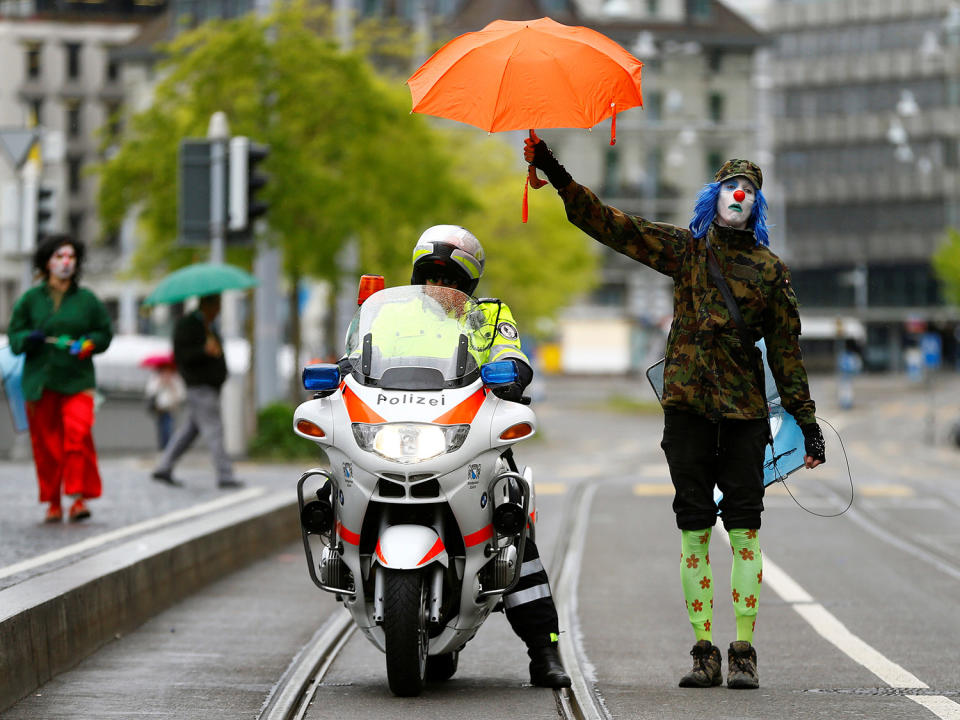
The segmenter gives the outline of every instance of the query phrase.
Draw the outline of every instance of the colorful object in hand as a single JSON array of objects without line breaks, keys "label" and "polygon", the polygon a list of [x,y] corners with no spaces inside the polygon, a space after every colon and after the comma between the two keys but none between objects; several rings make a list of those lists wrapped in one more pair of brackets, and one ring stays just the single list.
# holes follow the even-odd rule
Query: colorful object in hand
[{"label": "colorful object in hand", "polygon": [[70,346],[69,350],[70,354],[76,356],[82,360],[91,356],[95,347],[93,341],[87,338],[81,337],[73,342]]}]

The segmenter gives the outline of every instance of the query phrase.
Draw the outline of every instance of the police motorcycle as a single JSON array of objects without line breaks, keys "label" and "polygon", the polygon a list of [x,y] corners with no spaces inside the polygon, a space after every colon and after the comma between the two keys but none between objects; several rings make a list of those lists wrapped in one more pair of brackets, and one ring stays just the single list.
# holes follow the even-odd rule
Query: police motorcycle
[{"label": "police motorcycle", "polygon": [[528,405],[499,399],[490,389],[516,380],[516,369],[511,360],[478,365],[496,334],[475,299],[453,288],[414,285],[377,290],[361,303],[347,334],[345,359],[338,364],[314,364],[303,369],[303,386],[316,394],[294,411],[294,432],[317,443],[329,458],[330,469],[314,468],[304,473],[297,484],[304,547],[311,579],[321,589],[337,595],[362,633],[385,654],[389,688],[398,696],[420,695],[426,680],[446,680],[456,672],[459,652],[476,633],[502,595],[517,584],[527,533],[534,531],[535,505],[532,470],[515,466],[511,446],[535,435],[536,417]]}]

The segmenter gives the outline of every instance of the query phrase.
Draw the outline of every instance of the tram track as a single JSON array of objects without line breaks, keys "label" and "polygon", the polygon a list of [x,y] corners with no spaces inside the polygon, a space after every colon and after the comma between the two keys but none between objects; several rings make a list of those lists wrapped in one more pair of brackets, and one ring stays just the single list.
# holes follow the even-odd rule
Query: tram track
[{"label": "tram track", "polygon": [[[610,720],[610,716],[596,692],[590,667],[578,639],[580,634],[576,613],[577,603],[576,591],[584,540],[595,486],[587,488],[584,482],[571,487],[564,505],[561,527],[551,566],[552,576],[556,578],[555,591],[561,627],[567,629],[560,636],[560,651],[573,687],[553,691],[558,717],[562,720]],[[291,662],[286,671],[270,692],[258,716],[258,720],[303,720],[327,672],[357,630],[348,612],[339,608],[317,632]]]}]

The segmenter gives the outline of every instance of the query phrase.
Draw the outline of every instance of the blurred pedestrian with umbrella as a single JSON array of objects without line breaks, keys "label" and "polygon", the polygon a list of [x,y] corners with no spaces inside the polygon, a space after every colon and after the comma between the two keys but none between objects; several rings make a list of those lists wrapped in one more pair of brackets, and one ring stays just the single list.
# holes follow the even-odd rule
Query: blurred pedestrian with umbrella
[{"label": "blurred pedestrian with umbrella", "polygon": [[231,461],[226,452],[220,402],[220,391],[227,377],[227,369],[222,340],[214,324],[221,310],[221,292],[232,289],[242,289],[256,286],[256,279],[241,269],[229,265],[206,263],[184,268],[168,275],[145,300],[146,305],[177,302],[200,295],[198,308],[180,319],[175,326],[173,337],[174,360],[186,386],[186,416],[166,445],[152,476],[154,480],[173,486],[183,485],[173,475],[173,468],[183,453],[187,451],[198,435],[202,435],[211,452],[219,487],[223,489],[242,487],[243,483],[235,478]]},{"label": "blurred pedestrian with umbrella", "polygon": [[172,353],[148,356],[141,362],[141,366],[149,367],[152,371],[145,388],[148,409],[155,419],[157,428],[158,450],[163,451],[169,442],[173,429],[174,413],[186,398],[186,388],[182,379],[176,369],[176,364]]},{"label": "blurred pedestrian with umbrella", "polygon": [[563,200],[569,220],[596,240],[674,279],[674,313],[667,345],[662,399],[665,421],[662,444],[675,490],[673,508],[681,535],[681,582],[696,643],[692,648],[693,668],[680,679],[680,687],[710,687],[722,683],[720,650],[712,642],[713,591],[708,547],[717,516],[714,487],[724,493],[718,507],[733,553],[731,580],[737,639],[729,645],[727,687],[749,689],[759,687],[756,651],[752,644],[762,581],[762,557],[758,540],[764,494],[763,465],[766,444],[772,442],[760,355],[753,343],[765,339],[768,362],[784,407],[796,420],[804,436],[804,465],[812,469],[825,461],[825,443],[815,415],[799,343],[800,325],[798,305],[786,265],[769,248],[761,168],[746,159],[728,159],[700,192],[689,227],[683,228],[630,215],[602,203],[589,189],[576,183],[534,132],[524,145],[524,159],[544,172]]},{"label": "blurred pedestrian with umbrella", "polygon": [[91,355],[105,351],[112,340],[111,322],[103,303],[89,290],[78,285],[85,255],[85,245],[71,236],[58,234],[47,237],[36,249],[32,262],[42,281],[24,293],[14,307],[8,330],[11,350],[25,354],[22,382],[41,503],[48,503],[46,522],[59,522],[63,515],[61,500],[63,493],[75,499],[68,512],[71,522],[89,518],[90,512],[85,501],[101,496],[102,485],[93,438],[95,373]]}]

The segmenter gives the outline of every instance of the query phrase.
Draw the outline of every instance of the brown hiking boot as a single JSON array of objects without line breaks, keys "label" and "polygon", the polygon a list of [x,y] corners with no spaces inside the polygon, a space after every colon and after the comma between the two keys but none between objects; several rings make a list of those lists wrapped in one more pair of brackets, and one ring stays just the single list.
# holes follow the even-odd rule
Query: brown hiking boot
[{"label": "brown hiking boot", "polygon": [[702,688],[716,686],[722,683],[721,665],[722,661],[720,650],[708,640],[700,640],[693,647],[689,654],[693,657],[693,669],[679,681],[679,686],[687,688],[694,687]]},{"label": "brown hiking boot", "polygon": [[734,689],[755,689],[759,687],[759,680],[757,666],[757,652],[748,641],[735,641],[730,644],[728,651],[728,670],[727,687]]}]

